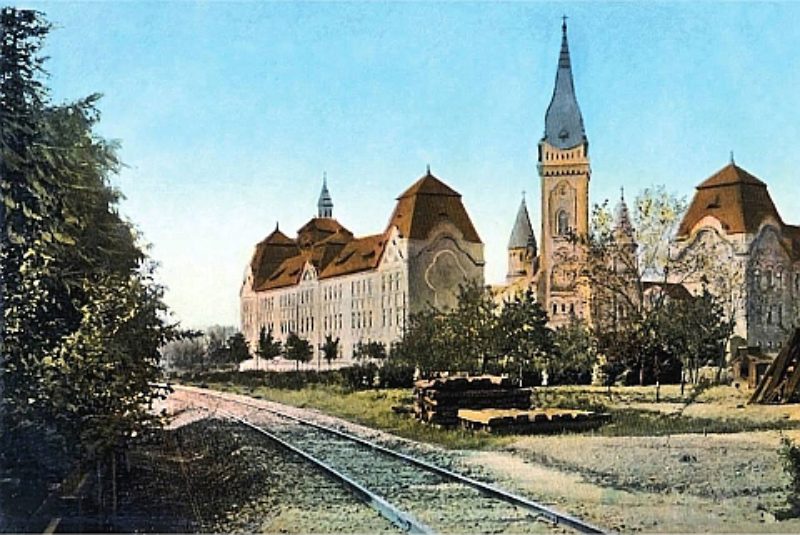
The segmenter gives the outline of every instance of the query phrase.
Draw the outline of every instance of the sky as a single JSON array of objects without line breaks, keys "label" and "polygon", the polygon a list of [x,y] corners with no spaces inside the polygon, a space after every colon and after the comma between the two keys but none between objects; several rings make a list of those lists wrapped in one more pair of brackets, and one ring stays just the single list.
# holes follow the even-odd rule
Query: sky
[{"label": "sky", "polygon": [[125,168],[112,181],[127,196],[120,209],[141,230],[159,267],[158,280],[167,287],[166,302],[184,327],[201,328],[213,324],[238,324],[238,291],[254,246],[277,225],[291,236],[313,215],[325,171],[337,219],[358,236],[383,231],[399,194],[430,169],[459,193],[485,245],[486,281],[502,282],[506,269],[506,246],[523,190],[538,239],[540,207],[536,154],[555,77],[563,15],[567,16],[575,87],[589,140],[592,170],[590,202],[616,201],[623,186],[629,198],[648,186],[660,185],[689,198],[695,186],[729,162],[732,150],[737,164],[765,181],[785,222],[800,224],[799,150],[800,134],[800,3],[708,3],[374,2],[370,3],[174,2],[21,2],[44,12],[54,26],[45,49],[52,99],[59,103],[102,92],[100,136],[119,140]]}]

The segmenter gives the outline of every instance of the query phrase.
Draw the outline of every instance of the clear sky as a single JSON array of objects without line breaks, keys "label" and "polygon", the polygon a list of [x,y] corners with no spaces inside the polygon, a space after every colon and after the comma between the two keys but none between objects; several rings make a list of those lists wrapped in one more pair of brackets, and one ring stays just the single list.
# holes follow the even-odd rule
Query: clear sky
[{"label": "clear sky", "polygon": [[129,165],[114,182],[128,196],[121,208],[149,240],[175,317],[188,327],[238,323],[238,289],[253,246],[274,228],[276,220],[290,236],[315,213],[323,170],[327,172],[336,218],[357,235],[383,231],[398,195],[425,172],[425,167],[460,192],[485,246],[487,282],[501,282],[507,269],[505,249],[523,189],[527,191],[534,229],[539,237],[539,181],[534,162],[556,71],[562,13],[567,15],[576,90],[590,142],[592,164],[591,201],[616,200],[622,185],[631,196],[648,185],[662,184],[682,195],[691,195],[694,186],[726,164],[733,149],[737,164],[765,180],[785,221],[800,224],[800,150],[800,3],[505,3],[25,2],[20,5],[43,10],[56,26],[48,41],[50,84],[56,102],[103,92],[101,135],[122,141],[121,158]]}]

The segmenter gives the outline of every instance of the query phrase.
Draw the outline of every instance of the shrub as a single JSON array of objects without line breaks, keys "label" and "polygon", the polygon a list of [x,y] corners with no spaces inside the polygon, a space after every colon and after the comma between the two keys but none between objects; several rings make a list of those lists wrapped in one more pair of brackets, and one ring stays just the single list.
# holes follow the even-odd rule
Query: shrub
[{"label": "shrub", "polygon": [[779,452],[785,472],[789,475],[791,481],[789,490],[788,501],[795,516],[800,510],[800,446],[797,446],[792,440],[785,436],[781,437],[781,446]]}]

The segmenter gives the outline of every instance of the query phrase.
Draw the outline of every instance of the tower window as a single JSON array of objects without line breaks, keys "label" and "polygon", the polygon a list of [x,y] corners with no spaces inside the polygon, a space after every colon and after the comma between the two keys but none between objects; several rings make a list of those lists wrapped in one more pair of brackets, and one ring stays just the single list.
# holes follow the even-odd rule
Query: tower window
[{"label": "tower window", "polygon": [[567,234],[569,229],[569,218],[567,212],[561,209],[557,214],[556,219],[556,231],[557,235],[563,236]]}]

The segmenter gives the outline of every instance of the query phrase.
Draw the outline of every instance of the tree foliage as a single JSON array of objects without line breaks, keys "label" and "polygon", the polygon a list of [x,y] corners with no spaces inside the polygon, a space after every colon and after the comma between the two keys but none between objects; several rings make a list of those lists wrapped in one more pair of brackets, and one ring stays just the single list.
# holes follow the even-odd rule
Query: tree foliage
[{"label": "tree foliage", "polygon": [[260,329],[256,352],[256,353],[259,358],[266,360],[271,360],[281,355],[283,351],[281,343],[279,340],[274,339],[272,332],[264,327]]},{"label": "tree foliage", "polygon": [[354,353],[354,358],[357,360],[365,360],[369,359],[373,360],[382,361],[386,359],[387,355],[386,345],[381,342],[375,341],[369,341],[365,343],[360,341],[356,346]]},{"label": "tree foliage", "polygon": [[321,349],[323,353],[323,358],[327,363],[329,368],[332,362],[338,358],[339,354],[339,350],[340,340],[338,337],[334,339],[332,335],[326,334],[324,342]]},{"label": "tree foliage", "polygon": [[730,334],[730,323],[726,321],[718,300],[706,292],[702,296],[690,297],[683,284],[709,267],[706,257],[673,255],[670,246],[685,207],[685,200],[670,194],[663,188],[644,189],[635,200],[630,234],[623,232],[618,220],[612,216],[605,203],[594,208],[592,226],[587,245],[586,277],[592,290],[593,335],[598,353],[603,356],[603,377],[608,383],[620,379],[641,384],[677,380],[686,366],[697,367],[698,363],[710,354],[722,356],[721,348]]},{"label": "tree foliage", "polygon": [[99,456],[134,435],[151,422],[148,404],[162,394],[152,383],[159,379],[159,349],[175,331],[164,322],[163,290],[153,279],[154,265],[149,261],[135,229],[117,213],[120,196],[108,180],[120,168],[115,145],[93,133],[99,119],[96,95],[60,106],[51,105],[41,81],[43,60],[38,53],[50,27],[39,12],[4,7],[0,12],[0,207],[0,257],[3,269],[0,299],[3,315],[1,378],[4,439],[21,427],[35,426],[55,430],[78,451]]},{"label": "tree foliage", "polygon": [[306,363],[311,361],[313,357],[313,349],[309,341],[300,337],[295,333],[290,333],[287,338],[284,348],[284,354],[285,358],[296,362],[296,368],[299,368],[299,363]]}]

